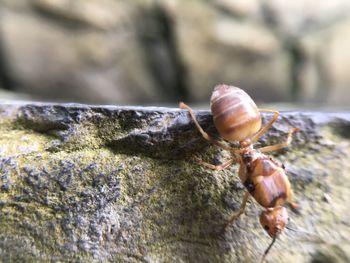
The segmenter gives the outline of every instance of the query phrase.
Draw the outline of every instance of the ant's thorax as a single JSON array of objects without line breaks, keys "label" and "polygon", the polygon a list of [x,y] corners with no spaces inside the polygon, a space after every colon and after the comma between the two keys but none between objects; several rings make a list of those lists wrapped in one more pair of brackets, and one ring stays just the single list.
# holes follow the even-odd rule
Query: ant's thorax
[{"label": "ant's thorax", "polygon": [[240,140],[240,145],[241,149],[249,148],[253,148],[253,143],[251,139],[249,138],[247,138],[245,139],[241,141]]},{"label": "ant's thorax", "polygon": [[251,144],[241,149],[239,155],[240,155],[241,163],[247,165],[245,164],[251,163],[258,159],[261,159],[266,157],[267,156],[259,151],[260,150],[254,149],[253,144]]}]

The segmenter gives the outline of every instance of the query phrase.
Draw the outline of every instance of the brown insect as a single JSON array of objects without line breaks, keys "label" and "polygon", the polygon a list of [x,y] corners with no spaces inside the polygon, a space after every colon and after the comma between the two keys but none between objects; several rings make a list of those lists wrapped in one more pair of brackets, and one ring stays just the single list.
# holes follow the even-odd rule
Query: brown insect
[{"label": "brown insect", "polygon": [[[272,239],[271,243],[264,253],[261,261],[263,261],[276,239],[284,229],[288,220],[288,214],[286,208],[282,206],[287,201],[292,208],[296,209],[297,205],[292,202],[292,190],[283,165],[263,153],[274,151],[288,146],[292,140],[292,134],[300,129],[292,128],[288,133],[286,141],[283,143],[263,147],[258,149],[254,149],[253,144],[264,134],[270,129],[279,116],[279,112],[267,109],[258,109],[256,105],[249,95],[242,90],[236,87],[225,85],[218,85],[215,88],[211,97],[211,109],[213,116],[214,123],[220,135],[227,141],[239,141],[240,148],[233,148],[222,142],[215,140],[204,131],[199,124],[192,109],[184,103],[180,102],[180,108],[188,110],[197,128],[204,138],[211,143],[232,153],[232,158],[221,165],[213,165],[199,160],[200,163],[211,169],[218,170],[222,170],[234,163],[239,163],[239,177],[246,189],[241,206],[238,212],[231,216],[225,226],[225,231],[243,213],[250,195],[265,209],[260,216],[260,223]],[[261,128],[262,124],[260,112],[274,112],[273,116],[264,127]]]}]

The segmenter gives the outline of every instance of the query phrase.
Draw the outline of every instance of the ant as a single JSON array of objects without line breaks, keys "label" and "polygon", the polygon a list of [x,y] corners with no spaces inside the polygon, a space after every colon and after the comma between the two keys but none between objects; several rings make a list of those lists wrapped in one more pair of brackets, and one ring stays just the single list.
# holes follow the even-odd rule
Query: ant
[{"label": "ant", "polygon": [[[265,153],[281,149],[290,145],[292,140],[292,134],[300,130],[296,127],[289,130],[286,141],[278,144],[263,147],[258,149],[254,149],[254,143],[270,129],[279,116],[279,112],[267,109],[258,109],[255,103],[246,92],[236,87],[221,84],[216,86],[211,97],[211,109],[215,126],[221,136],[228,141],[239,141],[240,148],[233,148],[225,144],[210,137],[202,128],[199,124],[192,109],[184,103],[180,102],[179,107],[188,111],[196,126],[203,138],[220,148],[228,151],[232,154],[232,158],[220,165],[214,165],[198,160],[203,165],[208,168],[219,171],[224,169],[235,163],[239,163],[239,177],[246,189],[240,209],[234,214],[230,218],[224,226],[224,231],[240,217],[244,212],[248,200],[251,195],[264,209],[260,216],[260,223],[265,230],[272,239],[272,241],[262,256],[261,262],[263,262],[269,251],[278,237],[283,231],[288,221],[288,214],[286,208],[282,206],[286,201],[295,210],[298,206],[292,200],[292,192],[290,183],[286,174],[284,166],[265,154]],[[261,128],[262,124],[260,112],[270,112],[274,114],[265,126]]]}]

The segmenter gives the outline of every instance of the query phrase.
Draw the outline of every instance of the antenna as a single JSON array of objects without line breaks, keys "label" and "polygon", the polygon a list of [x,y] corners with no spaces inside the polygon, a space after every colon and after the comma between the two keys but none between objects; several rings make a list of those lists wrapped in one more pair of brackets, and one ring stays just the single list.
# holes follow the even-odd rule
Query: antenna
[{"label": "antenna", "polygon": [[275,235],[272,240],[272,241],[265,251],[261,259],[260,263],[262,263],[265,259],[269,251],[275,242],[277,238],[277,235]]}]

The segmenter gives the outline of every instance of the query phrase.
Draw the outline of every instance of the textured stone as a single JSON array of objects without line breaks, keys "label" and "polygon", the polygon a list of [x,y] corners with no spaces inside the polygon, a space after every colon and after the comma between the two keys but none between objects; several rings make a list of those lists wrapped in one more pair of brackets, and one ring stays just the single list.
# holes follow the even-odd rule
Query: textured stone
[{"label": "textured stone", "polygon": [[[76,2],[71,6],[72,1],[34,1],[32,7],[38,12],[33,14],[24,7],[21,11],[3,8],[1,19],[1,48],[7,62],[4,66],[13,82],[13,89],[19,92],[27,93],[40,100],[97,102],[112,103],[136,103],[154,100],[161,101],[167,96],[159,90],[148,68],[148,62],[138,36],[135,9],[132,5],[126,5],[119,1],[106,1],[110,4],[100,5],[93,1],[84,1]],[[99,5],[100,9],[93,9],[94,5]],[[110,15],[105,16],[104,11]]]},{"label": "textured stone", "polygon": [[327,44],[323,48],[319,50],[321,64],[324,68],[324,72],[320,72],[320,76],[322,74],[328,88],[324,91],[326,99],[326,103],[333,105],[348,105],[349,99],[348,95],[350,78],[347,70],[350,66],[350,52],[344,52],[350,44],[350,18],[337,25],[332,28],[331,32],[328,32],[324,38]]},{"label": "textured stone", "polygon": [[339,22],[332,25],[325,29],[319,30],[301,37],[297,44],[299,60],[297,73],[298,77],[298,83],[300,91],[299,100],[305,103],[311,104],[322,103],[325,105],[341,106],[348,108],[348,84],[350,80],[346,69],[350,66],[348,62],[350,54],[345,51],[350,42],[349,34],[350,30],[350,19],[344,19]]},{"label": "textured stone", "polygon": [[267,20],[270,24],[273,27],[282,35],[292,37],[299,37],[305,34],[316,31],[322,28],[326,28],[331,25],[349,17],[350,3],[346,0],[324,1],[304,0],[288,1],[288,2],[281,0],[272,0],[270,1],[264,1],[262,7]]},{"label": "textured stone", "polygon": [[88,103],[137,104],[183,100],[207,101],[213,86],[218,83],[228,83],[245,88],[257,101],[270,102],[299,102],[309,105],[327,105],[348,108],[349,94],[347,90],[350,81],[347,73],[348,59],[350,4],[349,0],[317,1],[313,0],[297,1],[219,0],[202,1],[166,0],[132,1],[112,0],[1,0],[0,5],[0,83],[5,89],[21,93],[26,93],[31,97],[39,100],[84,102]]},{"label": "textured stone", "polygon": [[126,4],[120,4],[123,2],[104,0],[97,1],[91,0],[77,0],[73,2],[68,0],[33,0],[33,6],[37,8],[43,12],[50,14],[54,17],[61,17],[79,24],[81,23],[101,29],[107,30],[114,26],[118,26],[124,23],[127,8],[128,8]]},{"label": "textured stone", "polygon": [[[174,16],[179,23],[175,24],[180,54],[187,69],[191,98],[197,101],[208,100],[212,87],[219,82],[232,84],[243,87],[254,97],[266,102],[286,100],[289,96],[289,59],[282,46],[280,41],[270,29],[257,21],[248,19],[242,20],[234,16],[228,16],[221,13],[220,8],[214,9],[210,3],[205,3],[198,1],[189,1],[185,3],[178,3]],[[271,72],[275,73],[271,79]]]},{"label": "textured stone", "polygon": [[[271,240],[257,222],[261,207],[251,199],[245,214],[225,233],[221,232],[223,225],[231,214],[239,207],[244,188],[237,177],[237,164],[223,171],[214,172],[199,165],[195,160],[194,155],[208,162],[219,163],[229,158],[228,154],[210,145],[201,138],[187,112],[178,109],[104,106],[91,106],[75,104],[3,103],[0,107],[0,245],[0,261],[78,262],[230,262],[257,261]],[[273,157],[285,164],[298,203],[301,209],[299,215],[290,211],[289,229],[279,238],[268,256],[270,262],[316,262],[320,259],[336,259],[340,262],[347,262],[350,254],[349,197],[350,113],[283,112],[275,125],[258,143],[257,147],[283,141],[290,127],[298,127],[302,130],[296,134],[290,148],[273,153]],[[210,114],[205,110],[195,113],[206,131],[217,138]],[[272,115],[264,114],[264,123]]]},{"label": "textured stone", "polygon": [[232,15],[240,17],[249,17],[253,18],[259,15],[260,9],[260,4],[258,0],[239,0],[235,1],[225,0],[213,0],[212,2],[219,7],[226,11],[230,12]]}]

